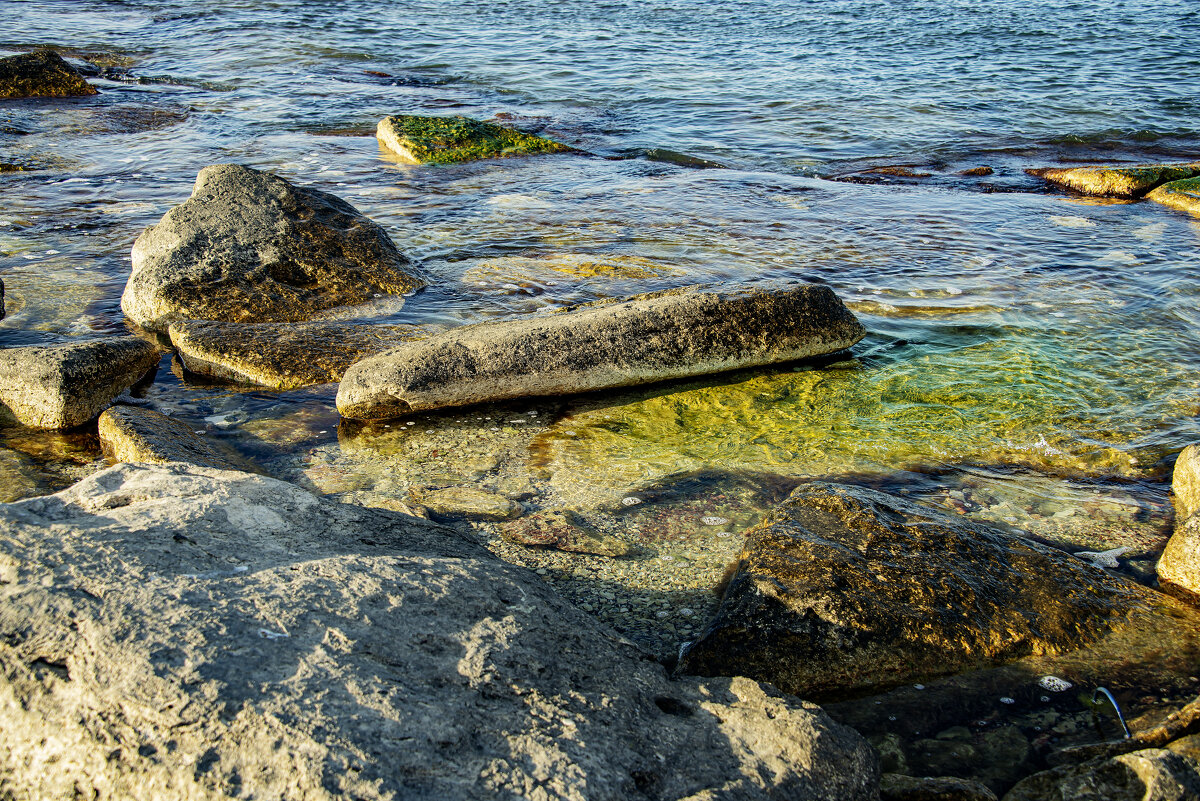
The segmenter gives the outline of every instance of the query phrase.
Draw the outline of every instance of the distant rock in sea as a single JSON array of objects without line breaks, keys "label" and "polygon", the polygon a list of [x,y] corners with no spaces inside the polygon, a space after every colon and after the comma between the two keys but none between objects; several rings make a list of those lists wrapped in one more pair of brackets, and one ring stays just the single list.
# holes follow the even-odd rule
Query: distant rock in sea
[{"label": "distant rock in sea", "polygon": [[497,125],[460,116],[448,117],[433,117],[409,115],[397,115],[385,118],[378,124],[376,134],[380,143],[400,160],[412,164],[448,164],[484,159],[528,155],[572,152],[572,148],[554,141]]},{"label": "distant rock in sea", "polygon": [[97,94],[98,90],[87,82],[76,70],[52,50],[38,50],[33,52],[0,59],[0,100],[42,97],[63,97],[84,96]]}]

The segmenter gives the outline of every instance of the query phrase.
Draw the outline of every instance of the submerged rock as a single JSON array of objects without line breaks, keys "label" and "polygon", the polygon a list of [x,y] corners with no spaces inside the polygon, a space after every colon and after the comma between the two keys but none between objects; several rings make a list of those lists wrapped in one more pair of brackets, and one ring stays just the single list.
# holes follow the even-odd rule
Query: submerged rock
[{"label": "submerged rock", "polygon": [[230,458],[195,433],[189,425],[152,410],[129,406],[114,406],[102,413],[98,421],[98,430],[102,448],[107,457],[117,462],[157,463],[180,462],[222,469],[241,469]]},{"label": "submerged rock", "polygon": [[619,537],[600,533],[578,514],[568,510],[548,510],[499,526],[500,535],[508,541],[527,546],[552,548],[563,551],[615,557],[628,555],[634,551],[633,546]]},{"label": "submerged rock", "polygon": [[1122,198],[1139,198],[1162,184],[1200,175],[1200,163],[1178,165],[1145,165],[1130,167],[1110,167],[1096,166],[1065,168],[1044,168],[1028,170],[1029,174],[1043,178],[1050,182],[1084,194]]},{"label": "submerged rock", "polygon": [[56,53],[50,50],[39,50],[33,52],[0,59],[0,99],[15,99],[37,97],[65,97],[93,95],[99,93],[80,74]]},{"label": "submerged rock", "polygon": [[340,198],[317,190],[297,187],[273,175],[229,163],[201,169],[190,199],[170,210],[157,225],[148,228],[137,238],[132,251],[133,268],[120,303],[126,315],[143,327],[165,332],[171,323],[189,319],[250,323],[303,321],[332,308],[360,304],[382,294],[402,295],[421,286],[410,264],[382,229]]},{"label": "submerged rock", "polygon": [[410,491],[409,496],[413,502],[425,507],[434,519],[467,519],[501,521],[514,519],[524,513],[524,507],[518,503],[495,493],[470,487],[448,487],[446,488],[416,488]]},{"label": "submerged rock", "polygon": [[572,148],[544,138],[524,133],[497,125],[460,116],[446,117],[433,117],[410,115],[396,115],[385,118],[378,124],[376,134],[380,143],[403,162],[414,164],[444,164],[511,156],[571,152]]},{"label": "submerged rock", "polygon": [[24,425],[38,428],[59,429],[77,426],[93,418],[112,403],[115,398],[135,383],[157,364],[160,354],[155,346],[144,340],[131,336],[107,338],[56,346],[31,346],[0,349],[0,402]]},{"label": "submerged rock", "polygon": [[18,451],[0,446],[0,503],[6,503],[39,494],[38,490],[40,483],[29,458]]},{"label": "submerged rock", "polygon": [[876,690],[920,678],[964,671],[1029,655],[1068,651],[1090,643],[1124,622],[1151,592],[1045,546],[872,490],[821,483],[803,485],[749,533],[716,617],[685,653],[678,669],[698,675],[749,675],[794,693],[821,698]]},{"label": "submerged rock", "polygon": [[1098,759],[1079,765],[1063,766],[1027,777],[1011,789],[1004,797],[1004,801],[1189,801],[1200,797],[1200,762],[1193,758],[1162,749],[1145,749],[1107,759]]},{"label": "submerged rock", "polygon": [[1200,445],[1188,445],[1179,455],[1173,470],[1172,486],[1175,502],[1176,519],[1175,530],[1168,542],[1157,564],[1157,574],[1161,581],[1200,596],[1200,517],[1197,513],[1200,509]]},{"label": "submerged rock", "polygon": [[884,774],[881,779],[881,801],[996,801],[996,795],[987,787],[974,781],[953,777],[915,777],[899,774]]},{"label": "submerged rock", "polygon": [[1200,216],[1200,178],[1189,178],[1165,184],[1156,188],[1147,195],[1148,199],[1178,210],[1183,211]]},{"label": "submerged rock", "polygon": [[669,681],[661,667],[523,569],[507,565],[457,533],[406,516],[321,500],[292,485],[260,476],[176,464],[115,466],[53,496],[0,506],[0,740],[0,766],[6,793],[16,798],[83,796],[165,800],[204,797],[412,799],[710,799],[817,798],[835,801],[876,798],[879,778],[874,755],[855,731],[831,722],[819,708],[743,678]]},{"label": "submerged rock", "polygon": [[717,290],[694,287],[636,296],[623,301],[581,305],[554,313],[460,327],[358,362],[346,372],[338,390],[337,405],[341,415],[355,419],[387,419],[416,411],[521,397],[561,395],[648,383],[809,357],[846,349],[863,337],[864,329],[827,286],[793,285],[768,288]]},{"label": "submerged rock", "polygon": [[362,358],[389,350],[404,342],[421,338],[441,329],[415,325],[380,326],[361,323],[312,322],[288,325],[228,323],[191,320],[170,324],[169,336],[187,370],[216,378],[252,383],[278,389],[287,389],[338,381],[351,365]]}]

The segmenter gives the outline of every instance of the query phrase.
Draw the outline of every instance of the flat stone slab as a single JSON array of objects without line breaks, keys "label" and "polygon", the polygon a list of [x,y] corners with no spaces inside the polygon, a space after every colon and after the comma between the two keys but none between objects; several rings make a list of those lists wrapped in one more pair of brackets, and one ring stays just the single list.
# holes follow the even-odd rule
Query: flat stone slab
[{"label": "flat stone slab", "polygon": [[53,50],[39,50],[33,52],[0,59],[0,99],[16,99],[38,97],[65,97],[95,95],[99,92]]},{"label": "flat stone slab", "polygon": [[746,674],[807,697],[826,698],[876,691],[907,682],[1007,662],[1033,654],[1062,653],[1080,648],[1121,627],[1156,594],[1063,552],[971,521],[868,489],[816,482],[799,487],[749,533],[717,615],[681,658],[679,670],[700,675]]},{"label": "flat stone slab", "polygon": [[186,369],[195,373],[221,379],[257,384],[277,389],[287,389],[338,381],[351,365],[365,357],[389,350],[407,341],[422,338],[443,328],[413,325],[380,325],[322,322],[283,324],[272,323],[248,324],[188,320],[172,324],[169,328],[170,339]]},{"label": "flat stone slab", "polygon": [[226,164],[202,168],[190,198],[136,238],[132,252],[132,271],[121,300],[122,309],[129,318],[145,328],[165,332],[171,323],[190,319],[250,323],[303,321],[336,307],[361,304],[381,295],[402,295],[422,286],[413,268],[382,229],[344,201],[326,192],[293,186],[277,176],[238,165]]},{"label": "flat stone slab", "polygon": [[694,287],[636,296],[623,301],[582,305],[548,314],[460,327],[358,362],[345,373],[336,397],[341,415],[356,419],[388,419],[412,412],[521,397],[561,395],[649,383],[805,358],[843,350],[860,340],[866,331],[829,288],[818,285],[790,285],[765,288],[723,290]]},{"label": "flat stone slab", "polygon": [[433,519],[471,519],[497,521],[514,519],[523,514],[524,508],[521,504],[495,493],[470,487],[447,487],[443,488],[415,488],[409,492],[410,501],[425,507]]},{"label": "flat stone slab", "polygon": [[1141,197],[1160,185],[1200,175],[1200,163],[1174,165],[1145,165],[1126,167],[1112,167],[1096,166],[1065,168],[1043,168],[1026,171],[1032,175],[1043,178],[1052,183],[1084,194],[1120,198],[1136,198]]},{"label": "flat stone slab", "polygon": [[1196,215],[1200,215],[1200,178],[1193,177],[1168,183],[1156,188],[1147,195],[1148,199],[1178,210],[1187,212]]},{"label": "flat stone slab", "polygon": [[460,116],[436,117],[409,115],[396,115],[385,118],[378,124],[376,133],[380,144],[403,162],[414,164],[444,164],[513,156],[572,152],[572,148],[550,140],[497,125]]},{"label": "flat stone slab", "polygon": [[130,336],[107,338],[56,346],[31,346],[0,349],[0,402],[24,425],[38,428],[59,429],[74,427],[90,420],[110,405],[115,398],[135,383],[157,364],[161,352],[153,345],[139,338]]},{"label": "flat stone slab", "polygon": [[106,456],[116,462],[141,463],[154,463],[183,462],[222,469],[242,469],[232,459],[199,436],[184,422],[173,419],[153,410],[130,406],[118,405],[103,411],[98,420],[98,431],[102,448]]},{"label": "flat stone slab", "polygon": [[833,723],[819,708],[746,679],[669,680],[661,666],[566,601],[530,572],[504,563],[456,532],[399,514],[324,501],[292,485],[257,475],[172,464],[115,466],[55,495],[0,506],[0,771],[13,798],[111,797],[164,800],[237,797],[304,799],[620,799],[876,799],[879,777],[875,754],[854,730]]}]

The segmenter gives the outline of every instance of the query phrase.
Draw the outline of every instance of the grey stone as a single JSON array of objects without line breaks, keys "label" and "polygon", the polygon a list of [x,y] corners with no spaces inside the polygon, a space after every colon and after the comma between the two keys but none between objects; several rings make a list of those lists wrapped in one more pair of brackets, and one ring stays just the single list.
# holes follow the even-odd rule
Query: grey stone
[{"label": "grey stone", "polygon": [[136,337],[111,337],[64,345],[15,347],[0,350],[0,401],[22,424],[37,428],[58,429],[74,427],[90,420],[111,404],[113,400],[155,366],[161,354],[154,345]]},{"label": "grey stone", "polygon": [[1060,653],[1082,647],[1119,628],[1154,593],[1057,550],[920,505],[868,489],[816,482],[798,488],[749,533],[717,614],[680,660],[680,671],[702,675],[748,675],[805,697],[824,698],[881,689],[924,678],[1007,662],[1032,654]]},{"label": "grey stone", "polygon": [[1192,758],[1163,749],[1145,749],[1107,759],[1094,760],[1080,765],[1063,766],[1027,777],[1013,787],[1004,797],[1004,801],[1196,801],[1200,796],[1200,763]]},{"label": "grey stone", "polygon": [[236,164],[210,166],[201,170],[190,198],[137,238],[132,251],[133,268],[122,298],[122,310],[142,327],[165,332],[171,323],[189,319],[260,323],[302,321],[333,308],[364,303],[381,294],[401,295],[420,286],[411,266],[382,229],[343,200],[315,189],[296,187],[275,176]]},{"label": "grey stone", "polygon": [[560,395],[643,384],[815,356],[848,348],[864,336],[864,329],[827,286],[787,285],[764,288],[722,290],[694,287],[636,296],[622,301],[589,304],[553,313],[460,327],[358,362],[346,372],[338,390],[337,407],[344,416],[357,419],[386,419],[417,411],[522,397]]},{"label": "grey stone", "polygon": [[1200,507],[1200,447],[1194,444],[1188,446],[1179,454],[1173,471],[1172,488],[1175,502],[1176,520],[1175,529],[1157,564],[1157,575],[1161,582],[1200,595],[1200,516],[1195,514]]},{"label": "grey stone", "polygon": [[224,469],[241,469],[234,458],[196,434],[189,425],[150,409],[119,405],[110,408],[101,414],[98,420],[98,433],[105,456],[117,462],[167,463],[176,461]]},{"label": "grey stone", "polygon": [[217,798],[392,799],[872,799],[878,794],[878,767],[868,744],[852,730],[832,722],[819,708],[743,678],[672,681],[634,646],[572,606],[525,569],[505,564],[457,533],[407,516],[322,500],[292,485],[251,474],[171,464],[114,466],[59,494],[0,506],[0,771],[7,798],[96,797],[131,799]]}]

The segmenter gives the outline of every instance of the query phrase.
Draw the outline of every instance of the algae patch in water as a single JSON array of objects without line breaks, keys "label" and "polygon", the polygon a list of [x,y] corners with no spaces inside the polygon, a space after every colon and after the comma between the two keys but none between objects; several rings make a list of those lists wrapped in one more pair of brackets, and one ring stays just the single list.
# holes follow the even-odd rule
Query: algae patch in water
[{"label": "algae patch in water", "polygon": [[384,119],[378,124],[377,135],[382,145],[404,161],[415,164],[446,164],[500,157],[569,152],[571,148],[551,140],[465,117],[429,117],[409,115],[396,115]]}]

